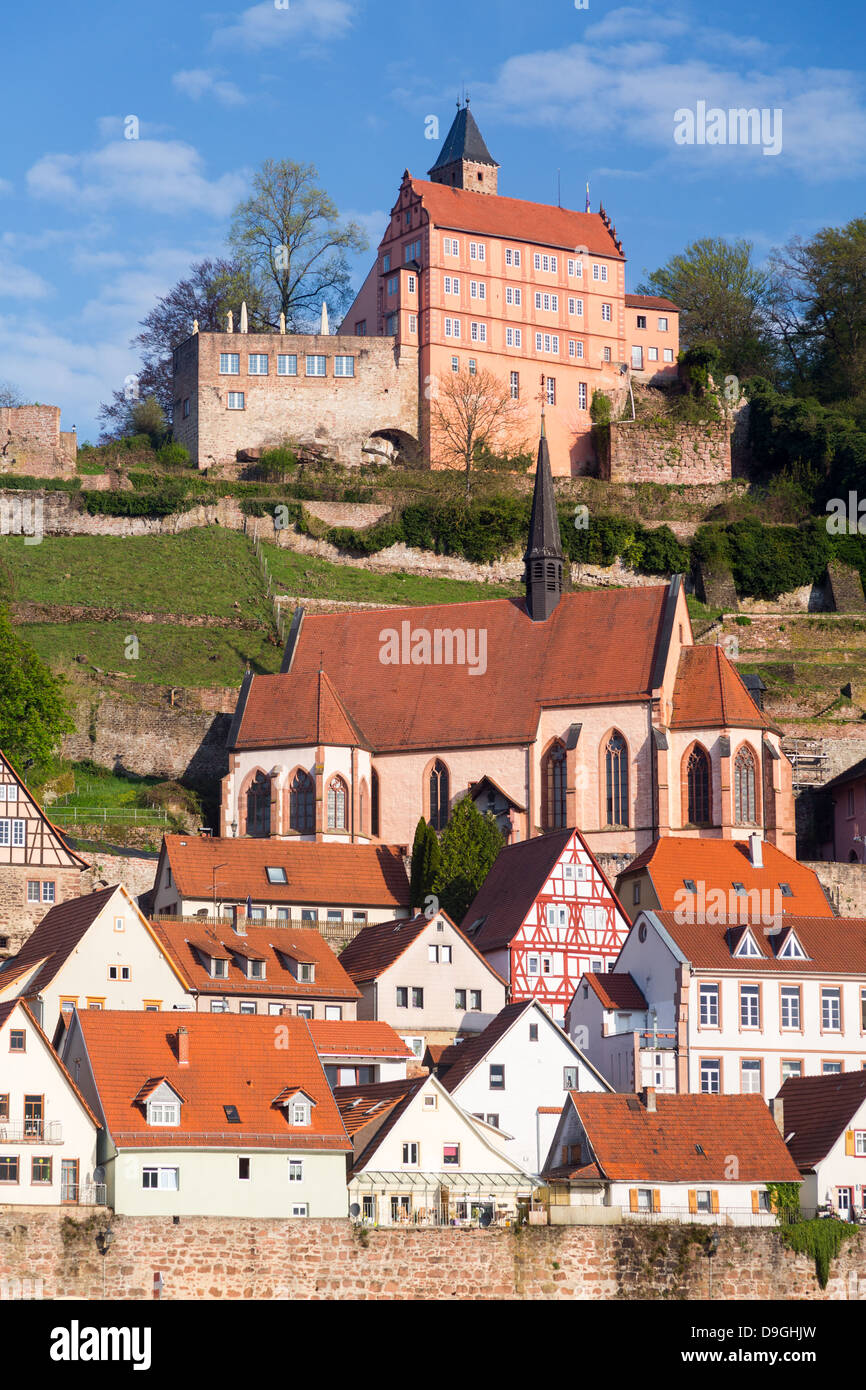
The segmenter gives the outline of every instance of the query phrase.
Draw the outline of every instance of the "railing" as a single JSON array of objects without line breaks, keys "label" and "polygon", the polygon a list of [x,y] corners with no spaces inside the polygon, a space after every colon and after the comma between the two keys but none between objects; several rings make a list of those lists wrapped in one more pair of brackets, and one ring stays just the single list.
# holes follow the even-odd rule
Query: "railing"
[{"label": "railing", "polygon": [[106,1206],[106,1183],[101,1183],[88,1184],[66,1185],[61,1186],[61,1204],[96,1205]]},{"label": "railing", "polygon": [[28,1120],[22,1125],[14,1125],[0,1120],[0,1142],[13,1143],[27,1143],[58,1144],[62,1142],[62,1124],[58,1121],[45,1122],[40,1120]]},{"label": "railing", "polygon": [[[365,921],[311,920],[296,917],[282,918],[271,916],[266,918],[255,918],[245,917],[241,919],[244,927],[251,928],[284,929],[288,930],[309,929],[315,930],[328,942],[349,942],[369,924]],[[154,915],[151,920],[158,925],[176,925],[181,922],[189,929],[209,927],[219,931],[234,931],[234,924],[231,917],[207,915],[182,916],[169,914]]]},{"label": "railing", "polygon": [[85,825],[97,823],[108,823],[140,825],[164,825],[168,823],[168,812],[163,808],[101,807],[66,805],[54,803],[45,808],[47,815],[56,825]]},{"label": "railing", "polygon": [[657,1212],[644,1210],[632,1211],[623,1207],[622,1212],[623,1220],[657,1224],[668,1222],[724,1227],[728,1224],[726,1218],[730,1218],[730,1224],[737,1226],[747,1226],[774,1227],[780,1224],[790,1224],[800,1219],[800,1213],[791,1214],[783,1211],[780,1218],[775,1212],[761,1211],[756,1212],[750,1208],[724,1208],[716,1212],[692,1211],[687,1207],[667,1207]]}]

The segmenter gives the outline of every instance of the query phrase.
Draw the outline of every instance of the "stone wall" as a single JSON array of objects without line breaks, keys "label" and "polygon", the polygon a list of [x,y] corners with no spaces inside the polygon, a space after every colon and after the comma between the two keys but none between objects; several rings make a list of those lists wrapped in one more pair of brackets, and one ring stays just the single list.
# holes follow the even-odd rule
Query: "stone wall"
[{"label": "stone wall", "polygon": [[[596,430],[600,478],[613,482],[653,482],[661,484],[716,484],[730,480],[732,476],[730,425],[725,422],[696,425],[673,422],[655,423],[639,420],[613,422],[606,431]],[[604,444],[604,433],[608,433],[608,442]]]},{"label": "stone wall", "polygon": [[62,756],[73,761],[91,760],[103,767],[132,770],[138,774],[169,779],[182,779],[191,786],[207,790],[229,770],[225,743],[231,719],[230,714],[172,707],[169,703],[149,703],[140,697],[134,701],[110,694],[86,695],[79,697],[75,711],[76,732],[63,741]]},{"label": "stone wall", "polygon": [[153,888],[159,854],[142,852],[119,854],[100,849],[86,851],[84,856],[90,860],[90,867],[80,875],[81,894],[98,891],[104,887],[122,884],[134,899]]},{"label": "stone wall", "polygon": [[[574,1228],[529,1226],[519,1230],[358,1230],[344,1220],[305,1221],[189,1218],[121,1218],[103,1208],[59,1209],[0,1207],[0,1279],[41,1280],[42,1298],[150,1300],[155,1272],[163,1274],[163,1299],[420,1300],[566,1300],[707,1299],[710,1263],[703,1252],[707,1228],[631,1224]],[[812,1258],[791,1253],[772,1229],[721,1229],[718,1253],[712,1261],[713,1298],[721,1301],[842,1300],[866,1296],[866,1243],[862,1232],[846,1241],[833,1263],[826,1291],[818,1287]],[[110,1222],[115,1238],[105,1259],[97,1252],[97,1236]]]},{"label": "stone wall", "polygon": [[866,918],[866,865],[831,861],[806,861],[806,866],[815,871],[838,915]]},{"label": "stone wall", "polygon": [[5,941],[6,945],[0,944],[0,960],[16,953],[49,910],[50,903],[27,903],[27,879],[53,880],[55,884],[55,903],[65,902],[88,890],[82,886],[83,876],[79,869],[23,865],[19,866],[5,865],[0,867],[0,942]]},{"label": "stone wall", "polygon": [[55,475],[59,473],[74,471],[77,454],[77,440],[75,431],[65,432],[60,430],[60,407],[30,404],[17,407],[0,407],[0,471],[16,470],[23,473]]}]

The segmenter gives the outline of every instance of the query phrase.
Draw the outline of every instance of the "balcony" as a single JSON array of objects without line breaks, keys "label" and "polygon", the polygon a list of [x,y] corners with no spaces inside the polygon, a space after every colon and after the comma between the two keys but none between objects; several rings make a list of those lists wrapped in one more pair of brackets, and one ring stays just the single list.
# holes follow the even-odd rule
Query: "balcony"
[{"label": "balcony", "polygon": [[[283,918],[271,916],[264,918],[242,918],[244,929],[293,930],[316,930],[329,944],[349,942],[369,924],[365,921],[353,921],[333,919],[308,920],[299,917]],[[230,933],[235,929],[231,917],[196,914],[189,916],[159,914],[150,919],[158,926],[176,926],[180,921],[188,928],[199,926],[214,930],[218,933]]]},{"label": "balcony", "polygon": [[59,1144],[63,1142],[62,1125],[59,1121],[47,1122],[33,1119],[25,1121],[23,1125],[16,1125],[0,1120],[0,1143],[31,1143],[43,1145]]},{"label": "balcony", "polygon": [[66,1185],[61,1188],[61,1205],[106,1205],[106,1183],[91,1183],[89,1184]]}]

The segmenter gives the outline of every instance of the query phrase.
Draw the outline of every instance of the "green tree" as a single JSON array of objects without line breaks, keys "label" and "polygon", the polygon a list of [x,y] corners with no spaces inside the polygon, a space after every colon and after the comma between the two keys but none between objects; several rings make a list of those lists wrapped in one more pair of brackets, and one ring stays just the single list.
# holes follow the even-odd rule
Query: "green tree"
[{"label": "green tree", "polygon": [[713,342],[718,346],[724,371],[745,378],[759,373],[772,374],[776,356],[768,309],[773,289],[769,272],[754,266],[752,242],[741,239],[733,242],[721,237],[708,237],[691,243],[652,274],[637,290],[641,293],[667,297],[677,304],[681,312],[680,332],[681,346],[688,348],[698,343]]},{"label": "green tree", "polygon": [[155,449],[165,441],[168,430],[168,423],[161,404],[154,394],[134,402],[130,405],[125,433],[132,435],[147,435]]},{"label": "green tree", "polygon": [[268,306],[271,326],[277,328],[281,312],[290,331],[310,327],[324,298],[335,315],[352,301],[348,255],[366,251],[369,242],[359,223],[341,221],[335,202],[317,183],[316,167],[291,161],[267,159],[253,177],[253,194],[235,207],[228,241],[238,260],[261,288]]},{"label": "green tree", "polygon": [[457,922],[461,921],[482,884],[505,842],[493,815],[488,812],[483,817],[468,794],[457,803],[440,839],[441,862],[434,884],[434,892],[438,895],[441,907]]},{"label": "green tree", "polygon": [[427,897],[432,893],[439,869],[441,856],[438,837],[432,827],[422,817],[418,822],[413,843],[410,882],[410,911],[423,909]]},{"label": "green tree", "polygon": [[60,682],[43,664],[31,646],[18,636],[14,630],[5,607],[0,607],[0,748],[21,776],[34,783],[41,782],[51,769],[55,752],[63,735],[75,731]]}]

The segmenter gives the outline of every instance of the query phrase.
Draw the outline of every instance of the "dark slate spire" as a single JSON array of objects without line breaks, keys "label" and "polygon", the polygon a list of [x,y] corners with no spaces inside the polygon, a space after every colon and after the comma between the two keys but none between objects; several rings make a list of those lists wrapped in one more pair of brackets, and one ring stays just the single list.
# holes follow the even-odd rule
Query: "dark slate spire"
[{"label": "dark slate spire", "polygon": [[459,108],[434,165],[428,171],[431,181],[480,192],[496,192],[497,173],[499,166],[490,153],[470,109],[467,98],[466,104]]},{"label": "dark slate spire", "polygon": [[558,603],[563,590],[563,556],[544,416],[542,412],[542,418],[527,550],[524,557],[525,565],[524,577],[527,608],[533,621],[544,621],[549,617]]}]

